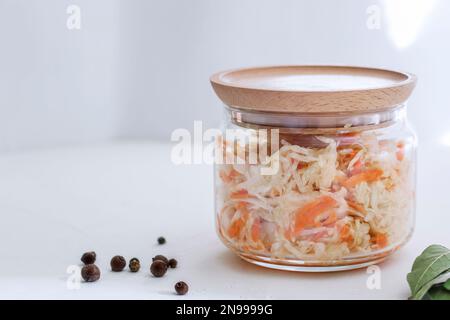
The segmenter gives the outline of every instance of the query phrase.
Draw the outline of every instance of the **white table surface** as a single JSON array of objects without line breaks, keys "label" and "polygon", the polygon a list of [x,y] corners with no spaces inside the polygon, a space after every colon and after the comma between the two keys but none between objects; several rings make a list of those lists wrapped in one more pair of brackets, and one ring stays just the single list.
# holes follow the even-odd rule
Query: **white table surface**
[{"label": "white table surface", "polygon": [[[213,208],[212,167],[206,165],[176,166],[170,162],[171,145],[148,141],[123,142],[81,147],[69,147],[4,154],[0,156],[0,298],[113,299],[381,299],[407,299],[409,292],[406,276],[415,257],[429,244],[436,243],[450,246],[450,147],[435,145],[420,149],[417,222],[415,234],[410,242],[389,260],[381,264],[381,290],[369,290],[365,284],[369,276],[365,269],[336,273],[314,274],[276,271],[254,266],[237,258],[222,245],[215,234]],[[79,289],[68,289],[66,268],[71,265],[78,265],[81,254],[88,250],[96,250],[102,274],[101,280],[95,283],[81,283]],[[151,257],[158,253],[179,259],[179,267],[168,272],[164,278],[153,278],[148,271]],[[124,255],[128,259],[134,256],[140,258],[142,265],[141,273],[133,274],[129,272],[114,273],[109,271],[109,259],[116,254]],[[182,298],[173,294],[173,284],[180,279],[190,284],[190,293]],[[157,236],[166,236],[167,244],[160,246],[156,244]]]}]

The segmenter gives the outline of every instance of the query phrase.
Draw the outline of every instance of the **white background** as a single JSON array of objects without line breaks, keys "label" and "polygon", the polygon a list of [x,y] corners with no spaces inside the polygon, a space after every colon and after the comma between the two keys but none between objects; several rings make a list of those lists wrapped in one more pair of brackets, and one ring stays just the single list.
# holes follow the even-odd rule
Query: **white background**
[{"label": "white background", "polygon": [[[404,299],[409,295],[405,277],[414,259],[428,244],[439,243],[450,246],[449,225],[450,198],[448,194],[450,143],[448,75],[450,70],[450,2],[443,0],[336,1],[252,0],[160,0],[156,1],[80,0],[44,0],[38,1],[0,0],[0,256],[0,298],[173,298],[171,287],[176,280],[184,279],[191,284],[190,298],[383,298]],[[205,120],[205,126],[218,126],[221,116],[221,105],[211,89],[208,79],[213,72],[230,68],[269,64],[346,64],[393,68],[416,73],[420,81],[409,103],[409,117],[420,138],[417,230],[411,242],[383,266],[383,290],[366,289],[366,270],[326,275],[309,275],[270,271],[247,265],[226,251],[214,234],[211,167],[205,166],[176,167],[170,163],[170,133],[177,127],[192,129],[194,120]],[[77,263],[82,251],[96,249],[103,272],[103,280],[90,286],[83,284],[81,290],[67,290],[65,268]],[[158,283],[147,274],[150,257],[159,252],[180,258],[180,267]],[[144,271],[137,275],[108,273],[108,260],[114,254],[141,257]],[[73,3],[81,8],[81,30],[68,30],[66,8]],[[371,30],[366,26],[374,4],[380,11],[380,29]],[[155,246],[155,238],[163,234],[169,239],[166,247]]]},{"label": "white background", "polygon": [[[450,5],[449,1],[419,0],[370,1],[352,0],[331,1],[265,0],[160,0],[156,1],[80,0],[45,0],[37,1],[15,0],[0,0],[0,150],[8,150],[106,140],[117,138],[159,138],[167,141],[174,127],[192,128],[192,120],[205,120],[207,126],[216,126],[221,118],[220,104],[211,89],[208,79],[213,72],[236,67],[273,64],[343,64],[385,67],[409,71],[419,75],[419,85],[411,100],[409,114],[423,143],[435,143],[438,138],[448,133],[447,122],[450,101],[447,82],[450,69],[450,43],[447,39],[450,33]],[[81,9],[81,30],[66,29],[67,6],[76,3]],[[381,29],[370,30],[366,27],[370,15],[366,11],[373,5],[379,5]]]}]

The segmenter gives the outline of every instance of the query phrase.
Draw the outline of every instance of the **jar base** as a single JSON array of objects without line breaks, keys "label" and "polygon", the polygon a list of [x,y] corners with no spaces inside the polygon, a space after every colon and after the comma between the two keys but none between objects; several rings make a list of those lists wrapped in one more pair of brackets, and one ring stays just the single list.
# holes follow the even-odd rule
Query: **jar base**
[{"label": "jar base", "polygon": [[312,273],[327,272],[334,272],[345,271],[363,268],[380,263],[387,259],[406,244],[412,236],[413,230],[401,241],[377,251],[368,252],[367,254],[348,256],[338,260],[306,260],[287,258],[284,259],[261,255],[255,252],[250,252],[236,249],[221,233],[218,229],[218,235],[222,242],[226,247],[243,260],[258,266],[278,270],[300,272],[308,272]]},{"label": "jar base", "polygon": [[368,266],[380,263],[388,258],[389,254],[385,254],[381,256],[372,257],[370,260],[361,260],[352,262],[348,261],[344,261],[340,263],[326,265],[318,263],[313,263],[309,261],[299,261],[287,263],[284,264],[269,258],[246,254],[238,253],[239,257],[244,260],[255,265],[267,268],[286,271],[301,272],[310,272],[314,273],[325,272],[334,272],[345,271],[368,267]]}]

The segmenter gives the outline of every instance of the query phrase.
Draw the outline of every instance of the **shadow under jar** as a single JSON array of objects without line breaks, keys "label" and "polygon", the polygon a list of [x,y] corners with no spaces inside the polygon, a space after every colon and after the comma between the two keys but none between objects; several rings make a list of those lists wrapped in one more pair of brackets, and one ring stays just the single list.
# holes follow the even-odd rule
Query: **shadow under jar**
[{"label": "shadow under jar", "polygon": [[416,77],[410,74],[372,68],[320,66],[287,66],[242,69],[218,73],[211,77],[211,83],[216,93],[225,104],[225,114],[222,133],[216,141],[215,186],[215,204],[217,231],[224,244],[244,259],[255,264],[272,268],[297,271],[337,271],[363,267],[382,261],[399,248],[410,238],[414,227],[415,191],[416,138],[406,119],[406,102],[415,85]]}]

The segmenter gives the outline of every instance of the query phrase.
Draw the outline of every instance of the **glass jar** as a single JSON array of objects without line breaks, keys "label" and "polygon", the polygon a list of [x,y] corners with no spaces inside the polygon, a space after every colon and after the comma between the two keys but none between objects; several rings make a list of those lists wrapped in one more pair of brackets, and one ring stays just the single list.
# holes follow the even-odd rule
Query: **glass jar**
[{"label": "glass jar", "polygon": [[279,269],[301,271],[335,271],[353,269],[380,262],[402,246],[410,237],[414,228],[416,143],[415,133],[409,127],[406,116],[406,101],[414,87],[416,79],[413,75],[385,70],[353,67],[290,66],[243,69],[215,74],[211,79],[214,89],[226,106],[223,130],[216,143],[215,164],[215,204],[217,232],[224,244],[245,260],[261,266]]}]

